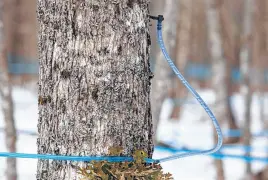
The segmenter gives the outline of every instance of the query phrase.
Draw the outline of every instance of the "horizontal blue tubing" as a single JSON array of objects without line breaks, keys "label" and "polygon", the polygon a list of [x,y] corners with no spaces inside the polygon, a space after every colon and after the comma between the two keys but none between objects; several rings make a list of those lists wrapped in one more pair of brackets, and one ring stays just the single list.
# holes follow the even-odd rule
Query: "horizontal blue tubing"
[{"label": "horizontal blue tubing", "polygon": [[[68,156],[52,155],[32,154],[20,153],[16,153],[0,152],[0,157],[12,158],[16,158],[37,159],[42,159],[47,160],[49,159],[54,160],[75,161],[89,162],[90,161],[103,161],[116,162],[129,161],[133,161],[133,157],[121,157],[101,156],[90,156],[92,157],[86,156],[85,157],[79,156]],[[235,159],[242,160],[248,163],[253,162],[259,162],[263,163],[268,164],[268,158],[262,157],[245,156],[241,155],[236,155],[221,153],[214,153],[208,155],[216,159]],[[203,150],[195,149],[181,149],[169,148],[161,146],[156,146],[155,150],[160,151],[166,151],[172,153],[185,152],[189,152],[193,153],[194,152],[199,152]],[[149,163],[155,162],[155,160],[147,158],[146,157],[146,162]]]},{"label": "horizontal blue tubing", "polygon": [[[39,72],[39,64],[37,59],[24,57],[19,55],[12,54],[8,54],[8,64],[9,72],[12,74],[17,75],[28,74],[33,75],[37,75]],[[207,63],[197,63],[193,62],[190,60],[188,60],[185,69],[185,76],[188,78],[193,78],[199,80],[208,80],[210,79],[212,74],[211,69],[211,64]],[[239,67],[233,67],[231,73],[231,77],[233,82],[236,83],[240,83],[242,80],[242,75],[241,75]],[[268,69],[263,70],[263,83],[268,84]],[[254,74],[254,72],[251,73]]]},{"label": "horizontal blue tubing", "polygon": [[7,59],[8,57],[8,65],[9,73],[16,75],[24,75],[22,74],[37,75],[39,72],[39,65],[38,60],[32,58],[28,58],[21,56],[9,53]]},{"label": "horizontal blue tubing", "polygon": [[[248,163],[253,162],[259,162],[263,163],[268,164],[268,158],[262,157],[245,156],[241,155],[236,155],[221,153],[217,152],[217,153],[210,154],[207,156],[210,156],[216,159],[221,159],[219,160],[228,159],[235,159],[242,160]],[[181,152],[198,152],[203,151],[198,149],[193,150],[195,149],[188,150],[190,149],[180,149],[170,148],[159,146],[158,146],[154,149],[160,151],[164,151],[176,154],[176,153]]]},{"label": "horizontal blue tubing", "polygon": [[115,156],[117,157],[107,156],[63,156],[59,155],[41,154],[36,154],[18,153],[0,152],[0,157],[13,158],[18,158],[35,159],[54,160],[74,161],[81,161],[85,162],[90,161],[103,161],[116,162],[129,161],[133,161],[133,158],[131,157],[121,157]]},{"label": "horizontal blue tubing", "polygon": [[251,146],[239,144],[231,144],[229,145],[225,145],[220,149],[223,150],[235,150],[233,149],[239,150],[243,150],[245,152],[250,152],[258,150],[262,150],[260,151],[267,153],[268,151],[268,147],[266,146]]}]

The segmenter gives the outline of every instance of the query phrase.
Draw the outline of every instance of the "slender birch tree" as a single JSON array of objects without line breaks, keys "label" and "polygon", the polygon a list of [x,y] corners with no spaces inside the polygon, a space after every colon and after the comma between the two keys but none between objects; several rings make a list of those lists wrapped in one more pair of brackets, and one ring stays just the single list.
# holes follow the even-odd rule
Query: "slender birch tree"
[{"label": "slender birch tree", "polygon": [[[7,40],[4,35],[5,31],[4,26],[7,19],[7,16],[5,16],[5,13],[8,8],[6,5],[7,1],[1,0],[0,1],[0,91],[1,107],[3,112],[5,125],[5,141],[6,147],[9,152],[16,152],[16,131],[14,119],[14,109],[12,95],[12,91],[11,78],[9,74],[8,69],[7,54],[5,45]],[[6,179],[9,180],[16,180],[17,178],[17,174],[16,159],[7,159],[6,174]],[[5,4],[5,12],[3,7]]]},{"label": "slender birch tree", "polygon": [[[107,155],[107,149],[112,146],[120,146],[124,148],[124,155],[130,156],[137,149],[143,149],[151,156],[153,152],[153,139],[150,100],[150,82],[152,74],[149,67],[149,46],[150,38],[149,34],[148,1],[115,0],[111,1],[101,0],[90,0],[78,1],[64,0],[60,1],[52,0],[38,0],[39,40],[39,59],[40,63],[39,86],[39,111],[38,130],[39,136],[37,142],[39,154],[78,155],[84,156],[95,155]],[[38,160],[37,180],[61,180],[78,179],[74,169],[71,163],[45,160]]]}]

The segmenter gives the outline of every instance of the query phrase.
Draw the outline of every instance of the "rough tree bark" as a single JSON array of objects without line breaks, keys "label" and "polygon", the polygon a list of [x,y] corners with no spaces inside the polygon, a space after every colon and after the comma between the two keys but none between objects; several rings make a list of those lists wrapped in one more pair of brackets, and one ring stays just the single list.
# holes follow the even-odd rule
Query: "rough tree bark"
[{"label": "rough tree bark", "polygon": [[[210,54],[212,61],[212,87],[215,93],[215,104],[213,107],[215,113],[218,119],[221,124],[225,121],[227,107],[228,109],[227,101],[222,100],[227,98],[227,88],[222,85],[226,77],[226,63],[223,57],[221,32],[220,31],[221,27],[220,18],[220,5],[222,4],[221,0],[207,0],[207,16],[208,32],[209,44]],[[215,163],[217,171],[217,180],[224,180],[224,173],[223,162],[220,160],[216,160]],[[214,136],[216,142],[217,140],[217,135],[214,130]]]},{"label": "rough tree bark", "polygon": [[[164,59],[164,57],[161,51],[160,50],[157,54],[155,64],[154,77],[152,85],[152,115],[154,123],[154,132],[156,132],[158,123],[159,122],[160,114],[163,102],[168,96],[169,93],[167,89],[171,89],[172,85],[171,81],[172,77],[172,72],[168,64]],[[164,41],[167,42],[166,45],[167,51],[170,52],[170,57],[174,58],[175,43],[176,29],[176,18],[177,4],[176,0],[166,0],[165,3],[165,11],[164,16],[165,20],[165,24],[163,27],[163,33]]]},{"label": "rough tree bark", "polygon": [[[92,155],[105,155],[109,146],[123,146],[125,155],[131,155],[135,149],[144,149],[151,157],[153,150],[151,109],[150,107],[150,82],[152,74],[149,67],[149,48],[150,38],[149,34],[148,1],[144,0],[137,1],[123,0],[108,1],[104,0],[94,0],[76,1],[64,0],[60,1],[52,0],[38,0],[39,37],[39,58],[40,62],[39,97],[39,113],[38,128],[39,136],[37,141],[39,154],[79,155],[83,156]],[[38,160],[37,180],[54,180],[77,179],[75,171],[69,163],[56,161]]]},{"label": "rough tree bark", "polygon": [[[4,28],[6,16],[4,15],[3,8],[4,10],[3,5],[4,7],[6,1],[2,0],[0,0],[0,55],[0,91],[1,107],[3,112],[5,125],[5,141],[6,147],[9,152],[16,152],[16,131],[14,119],[14,109],[12,97],[12,92],[11,79],[8,72],[7,56],[6,51],[5,45],[6,39],[4,35],[6,30]],[[16,180],[17,176],[16,159],[12,158],[14,159],[7,159],[6,175],[6,179],[9,180]]]},{"label": "rough tree bark", "polygon": [[[250,37],[252,34],[251,30],[252,28],[252,22],[253,6],[253,2],[255,1],[249,0],[245,0],[244,3],[244,14],[242,34],[243,42],[241,49],[240,56],[240,68],[243,79],[243,82],[241,86],[241,92],[244,98],[245,104],[244,103],[245,111],[244,118],[245,122],[244,127],[244,145],[250,145],[251,139],[250,127],[251,125],[251,112],[252,92],[250,86],[250,79],[249,74],[250,76],[249,70],[251,58],[250,41]],[[251,164],[247,163],[246,167],[246,171],[247,175],[251,175],[252,174],[251,169]],[[249,151],[246,155],[246,157],[250,155]]]}]

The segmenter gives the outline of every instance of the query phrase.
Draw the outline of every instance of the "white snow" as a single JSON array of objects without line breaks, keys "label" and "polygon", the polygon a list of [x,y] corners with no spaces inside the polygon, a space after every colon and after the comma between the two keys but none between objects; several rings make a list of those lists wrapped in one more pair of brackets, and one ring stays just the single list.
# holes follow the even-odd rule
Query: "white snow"
[{"label": "white snow", "polygon": [[[212,124],[208,118],[204,121],[202,117],[206,117],[204,112],[198,104],[189,104],[183,105],[183,111],[181,120],[177,121],[167,120],[171,113],[172,103],[168,98],[163,105],[163,110],[161,114],[161,121],[159,126],[158,137],[161,140],[179,148],[179,147],[186,146],[187,148],[200,149],[207,149],[213,146],[212,134],[213,130]],[[177,180],[214,180],[216,175],[213,163],[213,159],[209,156],[196,156],[172,161],[168,162],[162,163],[165,172],[170,172]],[[14,88],[13,93],[15,104],[15,111],[16,125],[19,130],[27,130],[36,132],[37,128],[38,109],[37,108],[37,95],[27,90],[20,88]],[[242,160],[226,159],[224,163],[227,180],[239,180],[244,176],[245,164]],[[36,160],[28,159],[18,159],[19,180],[35,180],[36,168]],[[36,137],[25,135],[19,135],[17,144],[18,152],[25,153],[36,153]],[[254,132],[262,130],[262,124],[259,113],[259,98],[254,95],[252,113],[253,111],[253,117],[252,131]],[[255,147],[252,155],[260,157],[265,157],[266,153],[265,148],[267,144],[267,138],[258,138],[253,138],[253,146]],[[239,125],[242,127],[243,122],[242,115],[244,108],[242,107],[243,99],[240,95],[235,95],[232,99],[232,105],[235,110],[235,114],[239,119]],[[212,90],[197,90],[208,104],[214,103],[214,96]],[[243,149],[239,148],[235,148],[223,149],[222,152],[232,154],[243,155]],[[4,179],[5,165],[6,158],[0,158],[0,180]],[[171,155],[171,153],[155,149],[154,158],[161,158]],[[6,151],[3,132],[0,132],[0,152]],[[255,173],[264,167],[264,163],[253,162],[253,169]],[[4,126],[2,113],[0,110],[0,128]]]},{"label": "white snow", "polygon": [[[175,122],[169,118],[169,117],[173,103],[168,99],[164,102],[161,114],[161,122],[160,122],[157,135],[158,139],[171,145],[177,147],[185,147],[192,149],[210,149],[213,145],[213,127],[211,121],[199,104],[187,104],[183,105],[183,111],[180,121]],[[215,179],[215,168],[213,165],[213,158],[206,156],[200,156],[196,157],[190,157],[169,162],[163,164],[164,169],[174,175],[175,179],[180,179],[211,180]],[[225,175],[227,180],[235,180],[242,179],[245,174],[245,164],[242,160],[230,159],[224,159]],[[251,126],[252,132],[257,132],[263,130],[263,126],[259,112],[260,108],[259,97],[255,95],[253,96],[252,111],[252,124]],[[252,142],[253,150],[251,154],[252,156],[261,157],[265,157],[268,153],[266,149],[268,140],[266,136],[262,138],[258,137],[253,139]],[[234,109],[235,116],[238,117],[238,123],[241,128],[243,125],[243,115],[244,111],[243,102],[243,97],[237,94],[232,97],[232,106]],[[203,99],[208,103],[213,111],[214,94],[211,90],[198,90]],[[236,155],[243,155],[245,151],[240,147],[235,148],[225,148],[221,151],[224,153]],[[257,172],[264,168],[265,164],[257,162],[252,162],[253,172]],[[160,158],[166,156],[163,152],[156,151],[154,158]],[[199,119],[201,117],[206,117],[205,121]]]},{"label": "white snow", "polygon": [[[27,130],[36,132],[37,126],[37,120],[38,116],[37,112],[37,95],[34,94],[24,89],[18,88],[14,88],[13,93],[13,98],[15,102],[15,113],[16,125],[17,129],[23,130]],[[36,164],[37,160],[27,159],[18,159],[18,166],[19,180],[35,180]],[[19,135],[17,143],[17,151],[23,153],[36,153],[36,137],[32,136],[23,135]],[[0,158],[0,180],[4,179],[5,168],[6,158]],[[4,139],[4,133],[0,131],[0,152],[4,152],[7,151],[5,146]],[[3,116],[0,110],[0,127],[4,127]],[[1,104],[1,99],[0,102]]]}]

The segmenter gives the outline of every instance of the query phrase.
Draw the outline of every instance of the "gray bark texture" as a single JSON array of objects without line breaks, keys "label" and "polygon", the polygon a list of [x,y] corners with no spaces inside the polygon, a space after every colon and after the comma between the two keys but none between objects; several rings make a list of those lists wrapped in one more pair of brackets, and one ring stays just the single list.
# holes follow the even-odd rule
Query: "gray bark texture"
[{"label": "gray bark texture", "polygon": [[[150,82],[152,74],[149,67],[149,54],[150,38],[149,33],[148,0],[82,0],[78,1],[64,0],[60,1],[52,0],[38,0],[39,37],[39,58],[40,64],[39,87],[39,111],[38,130],[39,136],[37,142],[39,154],[78,155],[82,156],[97,155],[106,155],[110,146],[120,146],[124,148],[124,155],[131,155],[135,149],[143,149],[151,156],[153,152],[152,121],[150,103]],[[76,171],[70,163],[57,161],[38,160],[37,180],[55,180],[78,179]],[[79,163],[71,162],[76,165]]]},{"label": "gray bark texture", "polygon": [[[14,117],[14,109],[12,95],[12,90],[11,79],[8,71],[7,56],[6,49],[5,47],[6,39],[4,35],[5,33],[4,27],[5,21],[3,20],[7,17],[4,16],[3,7],[5,5],[6,1],[0,0],[0,55],[0,91],[1,107],[3,112],[5,125],[5,141],[6,147],[9,152],[16,152],[16,131]],[[12,158],[8,158],[6,162],[7,162],[6,167],[6,179],[9,180],[16,180],[17,176],[16,159]]]},{"label": "gray bark texture", "polygon": [[[153,83],[152,84],[152,114],[154,125],[154,132],[158,131],[157,130],[157,126],[160,120],[160,116],[162,105],[164,101],[168,96],[169,92],[168,91],[172,86],[171,79],[172,81],[172,74],[173,74],[160,49],[156,57]],[[174,53],[176,41],[175,42],[176,32],[176,16],[177,4],[176,0],[166,0],[165,3],[165,11],[164,16],[165,20],[163,24],[163,37],[166,44],[167,51],[170,52],[171,57],[174,59]]]},{"label": "gray bark texture", "polygon": [[[228,106],[227,101],[223,100],[227,98],[227,88],[221,84],[225,81],[226,71],[226,64],[223,58],[222,45],[222,41],[220,29],[221,29],[220,16],[220,8],[219,4],[220,0],[207,0],[207,16],[208,32],[209,44],[210,54],[212,61],[212,87],[215,93],[215,104],[213,108],[214,112],[217,116],[217,118],[221,124],[226,120]],[[215,160],[215,164],[217,172],[217,180],[224,180],[224,173],[223,162],[220,160]],[[215,130],[214,133],[215,141],[217,141],[217,136]]]}]

